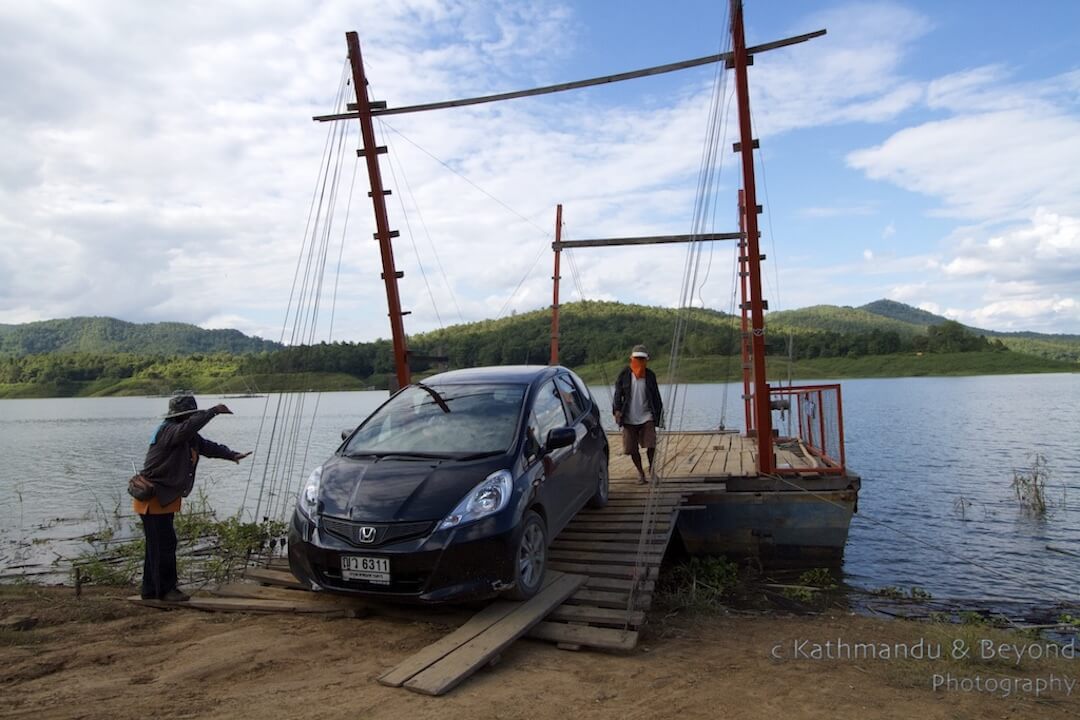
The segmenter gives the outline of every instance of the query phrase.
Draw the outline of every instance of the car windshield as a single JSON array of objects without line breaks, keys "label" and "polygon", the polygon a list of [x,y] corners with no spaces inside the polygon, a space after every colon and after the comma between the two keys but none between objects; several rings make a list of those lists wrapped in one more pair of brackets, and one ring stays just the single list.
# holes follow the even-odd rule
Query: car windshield
[{"label": "car windshield", "polygon": [[444,384],[430,386],[416,384],[405,389],[370,417],[349,440],[343,449],[344,455],[390,455],[394,454],[441,457],[459,457],[505,453],[514,439],[526,386],[518,384]]}]

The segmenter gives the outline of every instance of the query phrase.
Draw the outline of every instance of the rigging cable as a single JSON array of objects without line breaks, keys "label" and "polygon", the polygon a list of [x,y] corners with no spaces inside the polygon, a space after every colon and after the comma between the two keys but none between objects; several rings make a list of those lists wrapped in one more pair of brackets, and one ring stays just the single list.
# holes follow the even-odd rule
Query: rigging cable
[{"label": "rigging cable", "polygon": [[541,227],[528,217],[494,195],[454,168],[437,156],[423,147],[386,121],[382,121],[383,125],[483,194],[536,230],[543,236],[545,243],[541,245],[533,260],[507,300],[503,305],[495,319],[499,319],[504,315],[525,282],[528,279],[547,246],[547,241],[552,238],[551,232]]},{"label": "rigging cable", "polygon": [[[723,111],[727,84],[724,64],[719,64],[714,74],[705,140],[700,163],[691,229],[691,236],[700,236],[704,231],[709,217],[712,198],[723,165],[723,154],[718,155],[721,137],[725,137],[726,119]],[[679,307],[673,332],[668,370],[668,388],[666,405],[676,428],[681,428],[685,417],[685,392],[680,402],[678,375],[681,351],[684,341],[695,288],[700,270],[703,244],[699,239],[692,239],[687,248]],[[643,582],[650,542],[656,527],[659,513],[659,480],[667,458],[667,437],[658,445],[639,534],[632,585],[625,608],[624,627],[629,627]],[[726,50],[731,34],[725,34],[721,49]],[[725,26],[730,19],[725,17]]]},{"label": "rigging cable", "polygon": [[[425,236],[443,280],[454,306],[459,320],[462,324],[466,322],[455,293],[442,263],[440,255],[430,233],[419,204],[409,182],[402,160],[398,157],[398,162],[401,172],[403,183],[418,217]],[[377,118],[382,128],[386,129],[386,124],[381,118]]]},{"label": "rigging cable", "polygon": [[[320,186],[319,178],[324,176],[324,167],[330,163],[330,150],[337,128],[328,127],[321,160],[311,198],[300,249],[298,255],[286,311],[279,337],[279,344],[284,344],[288,323],[289,312],[296,292],[297,283],[309,232],[316,209]],[[335,109],[342,108],[344,101],[345,93],[349,84],[349,63],[347,59],[342,64],[342,69],[334,104]],[[267,394],[252,456],[257,459],[272,394]],[[241,513],[246,507],[251,484],[257,464],[254,460],[250,465],[240,508]],[[258,521],[258,508],[261,504],[262,489],[260,487],[260,499],[252,519]],[[280,409],[282,395],[278,394],[276,408]],[[265,484],[267,465],[263,465],[263,483]],[[278,412],[274,413],[274,426],[276,426]],[[271,437],[275,434],[272,428]],[[267,463],[270,457],[267,453]]]},{"label": "rigging cable", "polygon": [[[400,192],[398,198],[406,226],[406,230],[427,292],[440,328],[445,330],[445,325],[438,309],[438,304],[435,298],[428,279],[426,271],[422,262],[407,210],[404,202],[404,198]],[[388,154],[390,171],[393,184],[400,188],[395,169],[395,160],[393,154]],[[402,174],[404,177],[404,171],[402,167]]]},{"label": "rigging cable", "polygon": [[[281,336],[283,342],[287,335],[291,346],[311,344],[318,332],[318,316],[322,295],[326,261],[340,184],[347,128],[332,128],[324,147],[324,153],[293,281]],[[298,445],[306,400],[295,393],[279,393],[274,410],[254,515],[255,520],[277,518],[287,510],[286,492],[289,476],[295,473],[298,460]],[[343,107],[350,82],[347,69],[343,69],[343,79],[337,94],[336,107]],[[268,398],[256,447],[260,444],[269,406]]]}]

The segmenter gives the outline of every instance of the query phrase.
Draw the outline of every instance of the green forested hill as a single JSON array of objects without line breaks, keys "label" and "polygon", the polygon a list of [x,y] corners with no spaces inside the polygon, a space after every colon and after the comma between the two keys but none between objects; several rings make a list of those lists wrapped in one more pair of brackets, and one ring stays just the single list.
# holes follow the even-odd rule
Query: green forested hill
[{"label": "green forested hill", "polygon": [[[17,326],[0,326],[0,397],[158,394],[183,388],[206,394],[253,390],[385,388],[394,371],[390,341],[320,343],[312,346],[282,347],[232,331],[208,331],[182,324],[135,325],[105,318],[78,318]],[[872,377],[1080,371],[1080,342],[1068,336],[1039,335],[986,337],[950,320],[924,325],[875,314],[864,308],[819,306],[768,314],[767,353],[784,369],[792,358],[796,377]],[[739,319],[713,310],[688,311],[608,302],[589,301],[564,304],[560,332],[560,361],[596,380],[619,369],[633,344],[647,344],[659,371],[666,367],[678,318],[686,319],[682,349],[684,380],[711,381],[741,368]],[[550,310],[543,309],[494,320],[458,325],[409,337],[413,371],[422,376],[442,369],[505,364],[547,364],[550,350]],[[906,307],[895,302],[884,308],[895,315]],[[424,356],[445,356],[445,364]]]},{"label": "green forested hill", "polygon": [[[1052,359],[1074,362],[1080,361],[1080,335],[1058,334],[1046,334],[1027,331],[1005,332],[986,330],[969,326],[963,326],[971,333],[1001,340],[1010,350]],[[882,299],[864,305],[857,309],[885,318],[910,324],[919,333],[930,327],[937,326],[949,321],[944,317],[899,302]]]},{"label": "green forested hill", "polygon": [[859,307],[858,310],[924,328],[944,322],[948,318],[899,302],[886,299],[880,299]]},{"label": "green forested hill", "polygon": [[911,323],[874,313],[862,308],[841,307],[830,305],[819,305],[800,309],[774,312],[768,314],[766,318],[767,327],[777,330],[786,330],[846,333],[868,333],[875,330],[884,332],[893,331],[904,337],[909,338],[926,330]]},{"label": "green forested hill", "polygon": [[[584,301],[563,304],[560,315],[560,360],[570,366],[624,357],[633,345],[643,343],[656,355],[667,355],[671,347],[673,329],[679,313],[675,309],[598,301]],[[414,336],[409,340],[412,346],[424,354],[448,356],[453,367],[501,364],[546,363],[549,357],[551,326],[551,313],[548,308],[494,320],[458,325]],[[737,319],[715,310],[695,309],[686,313],[685,354],[710,355],[737,351]]]},{"label": "green forested hill", "polygon": [[15,325],[0,325],[0,355],[13,356],[35,355],[46,353],[135,353],[161,355],[185,355],[223,352],[237,354],[266,351],[281,348],[277,343],[247,336],[236,330],[208,330],[189,324],[169,322],[146,324],[137,324],[106,317],[77,317]]}]

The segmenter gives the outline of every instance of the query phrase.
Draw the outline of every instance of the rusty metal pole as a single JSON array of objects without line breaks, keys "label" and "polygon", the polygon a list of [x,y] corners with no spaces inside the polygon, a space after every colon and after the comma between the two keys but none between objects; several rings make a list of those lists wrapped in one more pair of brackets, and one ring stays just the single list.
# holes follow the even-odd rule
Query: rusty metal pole
[{"label": "rusty metal pole", "polygon": [[745,427],[748,435],[754,431],[755,425],[754,421],[751,388],[751,360],[748,309],[748,285],[746,231],[746,210],[744,193],[741,188],[738,192],[739,222],[739,229],[743,236],[739,243],[739,269],[741,324],[740,341],[742,372]]},{"label": "rusty metal pole", "polygon": [[554,256],[553,293],[550,360],[549,364],[553,366],[559,364],[559,300],[561,241],[562,211],[562,205],[558,203],[556,212]]},{"label": "rusty metal pole", "polygon": [[399,388],[408,385],[411,379],[408,363],[408,352],[397,280],[404,274],[396,271],[391,240],[398,233],[390,231],[385,198],[389,191],[384,191],[378,155],[387,151],[376,144],[371,104],[367,92],[367,83],[357,32],[351,31],[346,33],[349,57],[352,70],[352,79],[357,102],[363,147],[362,153],[365,158],[371,189],[369,194],[372,199],[376,223],[376,238],[379,243],[382,266],[382,275],[385,283],[392,339],[397,384]]},{"label": "rusty metal pole", "polygon": [[733,51],[732,63],[735,73],[738,109],[744,194],[746,245],[748,263],[751,319],[751,343],[754,378],[754,403],[758,448],[758,469],[761,474],[771,474],[775,468],[773,453],[772,424],[770,405],[770,391],[766,374],[764,304],[762,296],[761,261],[759,239],[753,149],[754,141],[752,133],[748,84],[748,56],[745,41],[741,0],[731,0]]}]

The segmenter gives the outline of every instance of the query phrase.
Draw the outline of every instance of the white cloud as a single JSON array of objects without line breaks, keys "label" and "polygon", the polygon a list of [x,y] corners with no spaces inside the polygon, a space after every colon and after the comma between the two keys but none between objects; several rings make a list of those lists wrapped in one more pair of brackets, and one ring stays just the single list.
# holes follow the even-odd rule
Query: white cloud
[{"label": "white cloud", "polygon": [[924,92],[921,86],[905,78],[902,72],[906,52],[911,44],[931,29],[931,23],[926,17],[899,4],[879,2],[844,4],[801,21],[799,32],[804,32],[806,27],[825,27],[829,32],[824,38],[756,58],[752,94],[758,133],[766,135],[803,127],[852,122],[878,122],[892,118],[921,100]]},{"label": "white cloud", "polygon": [[882,239],[887,240],[894,236],[896,233],[895,223],[888,223],[882,231]]},{"label": "white cloud", "polygon": [[1080,162],[1080,121],[1067,105],[1055,105],[1053,91],[1066,99],[1080,77],[1075,71],[1036,84],[999,85],[1003,71],[996,66],[948,76],[930,84],[928,106],[953,112],[953,117],[918,124],[898,132],[879,145],[849,153],[848,164],[873,179],[889,181],[911,191],[941,199],[941,215],[980,222],[1023,219],[1037,205],[1053,211],[1080,213],[1080,176],[1074,170]]},{"label": "white cloud", "polygon": [[926,105],[949,116],[902,129],[878,145],[848,154],[848,164],[869,176],[939,200],[935,214],[970,221],[946,238],[942,254],[927,268],[936,281],[927,290],[950,317],[992,329],[1031,329],[1076,331],[1080,326],[1076,305],[1080,283],[1080,173],[1080,120],[1073,101],[1080,86],[1080,72],[1073,71],[1034,82],[1012,82],[1007,67],[992,64],[952,74],[928,83]]}]

